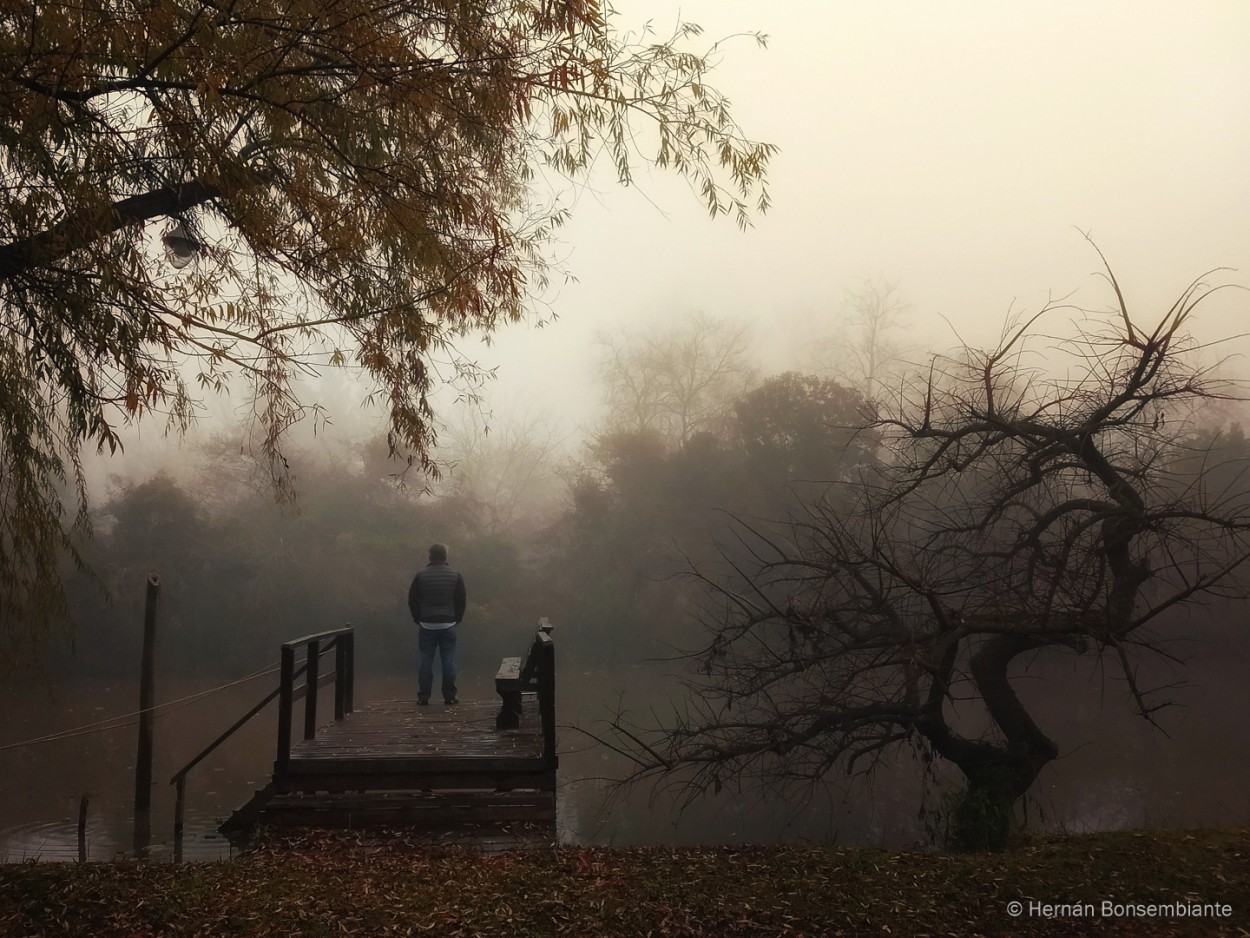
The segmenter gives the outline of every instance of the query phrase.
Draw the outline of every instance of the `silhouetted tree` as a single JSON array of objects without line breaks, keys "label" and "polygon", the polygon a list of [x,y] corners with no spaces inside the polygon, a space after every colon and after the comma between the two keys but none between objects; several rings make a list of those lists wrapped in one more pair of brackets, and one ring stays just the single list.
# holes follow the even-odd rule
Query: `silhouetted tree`
[{"label": "silhouetted tree", "polygon": [[693,434],[680,449],[672,447],[658,430],[602,433],[589,448],[592,463],[572,487],[572,505],[553,531],[554,591],[566,601],[564,618],[607,633],[602,646],[605,656],[670,655],[696,638],[688,629],[689,609],[696,590],[680,575],[690,562],[712,558],[730,539],[728,512],[774,517],[799,504],[803,493],[822,492],[876,460],[876,434],[856,427],[864,418],[864,402],[858,393],[821,378],[790,373],[769,378],[733,402],[721,435],[707,431]]},{"label": "silhouetted tree", "polygon": [[1099,675],[1118,669],[1141,714],[1149,719],[1164,702],[1139,681],[1138,660],[1153,649],[1154,627],[1165,612],[1237,584],[1229,577],[1250,555],[1250,507],[1242,489],[1227,484],[1232,467],[1194,464],[1180,432],[1191,408],[1229,389],[1194,363],[1186,330],[1192,311],[1212,289],[1196,281],[1155,328],[1143,328],[1121,303],[1114,316],[1091,319],[1058,347],[1046,373],[1026,366],[1038,319],[1058,314],[1050,308],[1010,331],[998,348],[937,360],[900,408],[872,421],[888,453],[882,466],[845,485],[851,497],[813,501],[804,516],[781,526],[740,523],[737,532],[752,561],[698,574],[708,591],[701,618],[710,631],[688,704],[660,729],[616,720],[617,744],[638,760],[632,779],[666,775],[701,790],[747,775],[816,781],[833,771],[866,771],[891,748],[910,743],[959,767],[968,786],[953,815],[955,845],[999,846],[1009,829],[1013,806],[1060,750],[1022,703],[1011,681],[1043,651],[1087,655]]},{"label": "silhouetted tree", "polygon": [[562,439],[553,423],[537,414],[498,417],[483,414],[474,406],[444,432],[440,452],[450,466],[435,491],[453,493],[472,506],[487,530],[494,534],[520,533],[519,528],[532,529],[540,518],[547,520],[554,514],[561,487],[556,462]]},{"label": "silhouetted tree", "polygon": [[570,481],[570,508],[549,531],[545,577],[556,606],[552,614],[570,624],[564,648],[578,660],[597,663],[638,659],[656,654],[655,640],[672,640],[676,584],[670,573],[681,566],[682,547],[698,537],[702,501],[684,502],[675,497],[680,477],[678,461],[657,432],[604,434],[592,448],[594,465]]}]

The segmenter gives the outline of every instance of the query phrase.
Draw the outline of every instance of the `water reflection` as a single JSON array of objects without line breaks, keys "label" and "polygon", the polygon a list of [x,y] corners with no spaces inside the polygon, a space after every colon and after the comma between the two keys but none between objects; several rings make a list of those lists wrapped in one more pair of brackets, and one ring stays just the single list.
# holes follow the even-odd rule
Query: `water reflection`
[{"label": "water reflection", "polygon": [[[146,860],[170,862],[178,859],[178,849],[171,834],[151,839],[144,850],[137,854],[132,837],[119,842],[114,836],[118,823],[89,820],[81,846],[76,820],[62,819],[50,821],[34,821],[12,825],[0,830],[0,862],[71,862],[76,861],[109,862],[141,856]],[[216,831],[217,819],[204,817],[184,832],[181,859],[188,861],[216,861],[236,856],[240,851]]]},{"label": "water reflection", "polygon": [[[134,767],[137,728],[132,725],[99,729],[68,738],[0,750],[0,778],[4,779],[0,810],[0,858],[3,862],[92,860],[105,861],[134,857],[170,861],[180,856],[173,835],[173,791],[168,778],[270,688],[264,678],[158,716],[155,726],[155,752],[151,809],[146,819],[134,813]],[[180,858],[188,860],[220,860],[238,853],[216,829],[223,819],[249,796],[273,762],[274,717],[262,714],[212,760],[198,767],[188,784],[189,801]],[[6,719],[0,745],[33,739],[136,711],[137,687],[123,682],[25,683],[11,681],[0,693]],[[214,680],[181,680],[169,676],[162,681],[162,699],[177,700],[216,686]],[[80,852],[79,826],[84,799],[86,815]]]}]

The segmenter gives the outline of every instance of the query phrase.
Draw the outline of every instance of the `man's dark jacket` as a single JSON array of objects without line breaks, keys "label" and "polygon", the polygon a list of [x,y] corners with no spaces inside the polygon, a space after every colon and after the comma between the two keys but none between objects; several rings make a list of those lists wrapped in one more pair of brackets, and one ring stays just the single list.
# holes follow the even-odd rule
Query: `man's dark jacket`
[{"label": "man's dark jacket", "polygon": [[459,622],[463,619],[466,607],[466,592],[463,577],[443,560],[430,563],[414,577],[408,595],[408,604],[415,623],[436,623]]}]

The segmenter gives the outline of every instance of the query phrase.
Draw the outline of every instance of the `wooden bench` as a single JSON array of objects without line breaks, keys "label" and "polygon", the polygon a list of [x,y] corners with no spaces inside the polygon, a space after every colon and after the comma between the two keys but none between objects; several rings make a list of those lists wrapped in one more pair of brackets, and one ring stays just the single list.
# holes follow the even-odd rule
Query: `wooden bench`
[{"label": "wooden bench", "polygon": [[495,723],[498,729],[514,729],[519,727],[522,713],[522,693],[527,692],[537,692],[539,688],[537,670],[542,648],[550,646],[552,626],[545,617],[539,619],[539,626],[533,643],[523,657],[504,657],[496,676],[496,689],[501,699],[501,707]]}]

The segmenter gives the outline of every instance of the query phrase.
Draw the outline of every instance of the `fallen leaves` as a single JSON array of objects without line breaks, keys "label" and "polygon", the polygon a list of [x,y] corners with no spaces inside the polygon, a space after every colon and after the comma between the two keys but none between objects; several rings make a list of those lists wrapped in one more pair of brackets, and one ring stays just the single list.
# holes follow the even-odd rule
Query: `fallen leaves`
[{"label": "fallen leaves", "polygon": [[[804,847],[642,848],[566,847],[488,857],[456,846],[432,847],[404,831],[359,833],[314,831],[268,840],[243,858],[208,864],[31,864],[0,866],[0,935],[232,935],[463,936],[669,936],[996,935],[1241,935],[1250,921],[1250,830],[1103,834],[1044,841],[997,855],[952,855],[918,851]],[[1007,915],[1009,900],[1046,903],[1203,901],[1231,903],[1231,919],[1104,920]]]}]

